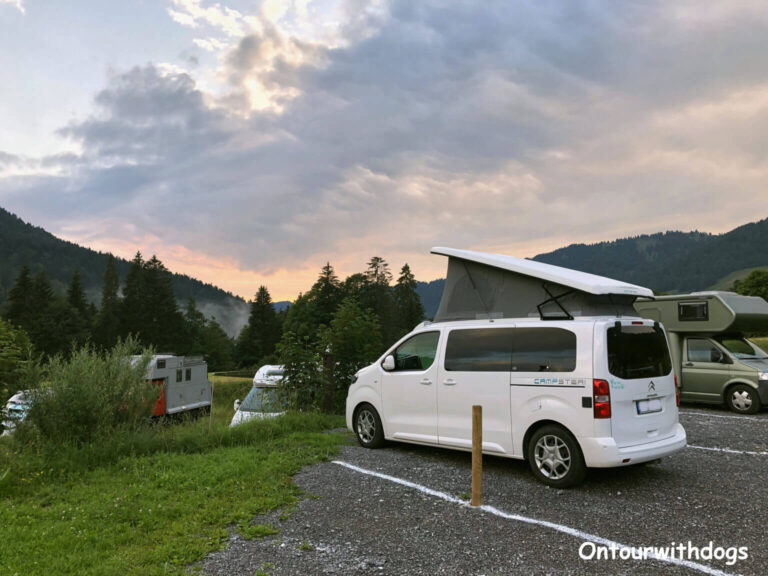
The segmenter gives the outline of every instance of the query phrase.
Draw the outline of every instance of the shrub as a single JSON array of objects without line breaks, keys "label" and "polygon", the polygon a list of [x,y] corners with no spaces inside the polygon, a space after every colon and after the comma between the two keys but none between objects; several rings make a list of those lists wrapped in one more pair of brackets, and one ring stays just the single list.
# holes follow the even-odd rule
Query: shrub
[{"label": "shrub", "polygon": [[284,375],[279,387],[280,401],[293,410],[315,410],[319,408],[322,399],[323,381],[321,369],[321,356],[315,349],[314,345],[306,338],[302,340],[291,332],[286,332],[278,346],[280,357],[280,363],[284,365]]},{"label": "shrub", "polygon": [[44,383],[32,391],[32,404],[25,424],[32,425],[43,439],[56,444],[71,443],[89,443],[118,429],[135,428],[148,420],[159,394],[159,389],[146,383],[145,374],[152,353],[146,350],[142,356],[132,359],[130,353],[136,349],[136,342],[130,338],[104,353],[99,352],[89,345],[73,350],[70,359],[66,360],[59,356],[52,359],[43,372]]}]

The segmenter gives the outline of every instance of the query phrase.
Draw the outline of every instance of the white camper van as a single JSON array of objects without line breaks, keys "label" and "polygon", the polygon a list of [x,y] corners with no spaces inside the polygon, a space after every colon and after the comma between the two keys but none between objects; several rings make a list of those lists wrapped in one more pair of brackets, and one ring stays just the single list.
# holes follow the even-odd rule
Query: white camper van
[{"label": "white camper van", "polygon": [[660,323],[638,317],[631,305],[638,296],[653,297],[650,290],[613,280],[527,260],[447,248],[434,248],[432,252],[450,257],[446,286],[435,321],[422,323],[383,354],[376,362],[360,371],[349,391],[346,406],[347,424],[364,447],[380,447],[385,439],[466,450],[471,450],[471,406],[483,406],[483,453],[527,460],[536,477],[548,485],[566,488],[583,480],[587,467],[612,467],[647,462],[678,451],[686,445],[686,435],[678,420],[678,396],[666,335]]}]

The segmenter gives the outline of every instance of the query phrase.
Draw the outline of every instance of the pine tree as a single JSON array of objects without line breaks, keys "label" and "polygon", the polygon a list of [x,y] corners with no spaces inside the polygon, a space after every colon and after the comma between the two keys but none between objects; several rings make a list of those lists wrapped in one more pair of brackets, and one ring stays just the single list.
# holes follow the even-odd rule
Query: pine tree
[{"label": "pine tree", "polygon": [[366,282],[360,289],[359,302],[363,309],[370,309],[377,317],[381,330],[384,346],[388,346],[396,340],[400,334],[400,323],[398,313],[390,283],[392,279],[392,274],[386,261],[380,257],[372,257],[368,264],[368,268],[365,274]]},{"label": "pine tree", "polygon": [[79,270],[75,270],[67,290],[67,300],[70,305],[81,314],[84,318],[88,318],[90,311],[85,293],[82,284]]},{"label": "pine tree", "polygon": [[137,336],[143,346],[154,346],[157,350],[171,352],[184,349],[186,338],[184,320],[174,296],[170,273],[156,256],[147,261],[143,260],[139,252],[133,260],[127,277],[121,309],[121,331],[124,335],[129,333]]},{"label": "pine tree", "polygon": [[105,349],[111,348],[116,344],[120,334],[120,301],[118,293],[119,289],[119,279],[114,256],[110,254],[103,280],[101,304],[101,308],[97,314],[94,329],[94,342]]},{"label": "pine tree", "polygon": [[233,361],[234,343],[227,335],[213,316],[206,324],[202,333],[202,345],[208,364],[209,371],[221,371],[233,368]]},{"label": "pine tree", "polygon": [[154,255],[144,266],[144,286],[145,326],[147,342],[153,345],[160,351],[174,351],[181,350],[185,347],[186,339],[184,319],[179,309],[173,291],[171,274],[158,258]]},{"label": "pine tree", "polygon": [[27,330],[31,326],[34,310],[32,306],[32,280],[29,267],[25,265],[21,270],[12,289],[9,294],[9,298],[4,316],[11,324],[22,327],[27,327]]},{"label": "pine tree", "polygon": [[142,344],[147,345],[146,335],[143,333],[147,326],[144,302],[146,295],[144,267],[145,263],[140,252],[138,251],[131,264],[126,280],[123,299],[120,308],[120,314],[121,336],[127,336],[131,334],[139,338]]},{"label": "pine tree", "polygon": [[408,332],[424,319],[424,310],[419,296],[416,292],[416,281],[407,263],[402,267],[400,275],[394,288],[394,295],[399,317],[399,328],[401,335]]},{"label": "pine tree", "polygon": [[328,261],[322,269],[320,275],[310,291],[310,299],[312,300],[315,310],[315,319],[317,326],[329,324],[343,297],[343,293],[340,282],[332,266]]},{"label": "pine tree", "polygon": [[389,264],[381,257],[374,256],[368,263],[368,269],[366,273],[370,283],[379,284],[388,286],[392,280],[392,274],[389,268]]},{"label": "pine tree", "polygon": [[184,312],[184,316],[186,327],[187,340],[184,352],[191,355],[203,355],[207,354],[204,341],[204,337],[207,324],[205,317],[197,308],[195,298],[189,297]]},{"label": "pine tree", "polygon": [[71,310],[66,315],[69,322],[69,335],[72,342],[78,347],[82,345],[90,338],[93,318],[90,307],[83,288],[79,271],[75,270],[67,290],[65,301]]},{"label": "pine tree", "polygon": [[255,298],[251,303],[249,320],[238,338],[237,347],[238,362],[242,366],[254,367],[260,363],[264,357],[274,353],[276,345],[280,340],[281,336],[280,326],[273,306],[270,294],[265,286],[260,286]]}]

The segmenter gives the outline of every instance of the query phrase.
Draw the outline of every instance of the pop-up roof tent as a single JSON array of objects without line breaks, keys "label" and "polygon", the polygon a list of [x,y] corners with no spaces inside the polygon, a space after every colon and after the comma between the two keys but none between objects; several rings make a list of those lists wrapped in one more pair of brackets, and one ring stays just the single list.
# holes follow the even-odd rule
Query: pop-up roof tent
[{"label": "pop-up roof tent", "polygon": [[768,329],[768,302],[759,297],[740,295],[732,292],[713,291],[678,295],[660,296],[654,301],[638,300],[634,306],[641,316],[662,322],[667,330],[674,332],[713,334],[722,333],[741,333],[762,332]]},{"label": "pop-up roof tent", "polygon": [[638,297],[654,297],[649,289],[603,277],[543,263],[506,256],[436,246],[430,253],[449,256],[445,288],[434,322],[487,318],[510,318],[535,317],[547,320],[572,319],[577,316],[638,316],[632,305]]}]

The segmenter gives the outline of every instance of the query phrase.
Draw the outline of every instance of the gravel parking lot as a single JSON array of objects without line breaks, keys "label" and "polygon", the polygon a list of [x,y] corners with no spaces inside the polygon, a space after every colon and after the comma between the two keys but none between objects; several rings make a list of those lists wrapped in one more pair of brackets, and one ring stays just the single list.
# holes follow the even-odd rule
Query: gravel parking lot
[{"label": "gravel parking lot", "polygon": [[[680,418],[687,431],[689,447],[677,455],[649,465],[610,470],[591,470],[583,486],[568,490],[551,489],[536,482],[524,462],[490,457],[484,459],[484,504],[494,510],[470,508],[462,499],[470,490],[471,456],[465,453],[392,443],[379,450],[365,450],[350,442],[333,461],[305,469],[295,479],[308,495],[289,518],[281,521],[278,514],[253,520],[278,526],[280,534],[251,542],[234,538],[227,549],[211,556],[201,565],[204,575],[300,574],[486,574],[764,574],[768,561],[765,473],[768,469],[768,412],[747,417],[712,408],[682,406]],[[708,558],[708,552],[688,566],[649,559],[584,560],[578,551],[590,552],[595,537],[634,547],[690,545],[701,548],[748,547],[748,558],[732,562]]]}]

